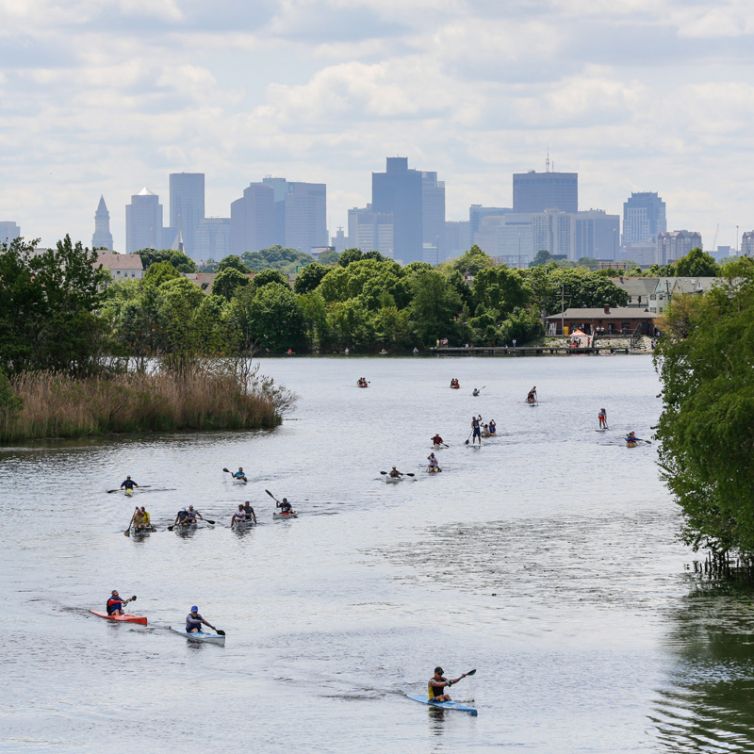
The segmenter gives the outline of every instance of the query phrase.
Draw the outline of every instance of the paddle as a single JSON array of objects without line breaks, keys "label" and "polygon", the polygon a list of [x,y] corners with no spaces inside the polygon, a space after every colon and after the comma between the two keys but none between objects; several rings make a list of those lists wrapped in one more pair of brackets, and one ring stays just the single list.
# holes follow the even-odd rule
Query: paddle
[{"label": "paddle", "polygon": [[[201,519],[206,523],[214,526],[216,522],[214,520],[206,519]],[[167,528],[168,531],[173,531],[175,527],[179,524],[177,523],[172,524],[174,525],[169,525]]]},{"label": "paddle", "polygon": [[223,467],[223,472],[232,474],[234,480],[241,481],[242,481],[247,484],[248,480],[245,476],[243,477],[237,477],[233,476],[233,473],[227,468]]},{"label": "paddle", "polygon": [[[108,490],[105,492],[108,494],[113,494],[111,493],[122,491],[120,490],[124,488],[119,488]],[[151,487],[153,485],[137,485],[138,489],[143,489]]]},{"label": "paddle", "polygon": [[[406,475],[404,476],[414,477],[415,475],[414,473],[408,472],[400,472],[398,473],[402,476]],[[389,472],[384,471],[380,471],[380,474],[385,475],[389,475]]]},{"label": "paddle", "polygon": [[[477,672],[476,669],[474,669],[462,674],[456,681],[456,683],[466,677],[472,676]],[[453,685],[452,683],[448,683],[449,686]]]},{"label": "paddle", "polygon": [[130,530],[131,526],[133,523],[135,516],[136,510],[132,515],[131,519],[127,528],[123,533],[125,534],[123,535],[130,537]]},{"label": "paddle", "polygon": [[469,434],[468,438],[466,439],[464,444],[467,445],[469,445],[470,439],[472,435],[473,431],[473,428],[472,430]]},{"label": "paddle", "polygon": [[280,503],[279,502],[277,499],[269,490],[265,489],[266,494],[268,494],[276,503]]}]

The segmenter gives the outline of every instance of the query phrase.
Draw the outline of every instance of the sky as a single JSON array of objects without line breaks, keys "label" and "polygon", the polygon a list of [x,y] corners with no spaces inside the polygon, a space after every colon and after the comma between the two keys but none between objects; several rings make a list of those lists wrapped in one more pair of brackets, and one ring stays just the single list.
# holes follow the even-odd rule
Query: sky
[{"label": "sky", "polygon": [[125,205],[144,185],[160,195],[168,225],[168,173],[186,171],[206,172],[207,215],[229,216],[229,205],[249,183],[267,175],[327,183],[329,231],[347,223],[347,209],[370,201],[372,171],[382,171],[387,155],[406,155],[412,168],[437,171],[446,184],[447,219],[467,219],[469,204],[511,206],[513,172],[544,169],[548,150],[556,170],[579,172],[580,209],[599,208],[618,214],[631,191],[658,191],[666,201],[669,229],[700,230],[706,247],[736,244],[736,232],[754,229],[754,2],[747,0],[211,0],[0,0],[0,220],[16,220],[25,236],[50,244],[67,233],[89,245],[100,193],[107,201],[116,250],[125,247]]}]

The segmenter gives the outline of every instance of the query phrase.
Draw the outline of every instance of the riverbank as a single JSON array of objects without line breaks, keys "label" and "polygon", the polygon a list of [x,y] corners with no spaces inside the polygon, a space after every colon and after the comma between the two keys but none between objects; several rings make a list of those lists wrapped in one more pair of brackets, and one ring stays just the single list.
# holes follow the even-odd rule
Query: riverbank
[{"label": "riverbank", "polygon": [[168,372],[144,373],[123,373],[85,378],[76,378],[48,372],[28,372],[13,378],[11,385],[20,402],[19,410],[0,413],[0,442],[56,438],[73,438],[112,434],[187,431],[269,429],[281,424],[281,397],[273,390],[255,387],[248,391],[243,375],[198,368],[183,376]]}]

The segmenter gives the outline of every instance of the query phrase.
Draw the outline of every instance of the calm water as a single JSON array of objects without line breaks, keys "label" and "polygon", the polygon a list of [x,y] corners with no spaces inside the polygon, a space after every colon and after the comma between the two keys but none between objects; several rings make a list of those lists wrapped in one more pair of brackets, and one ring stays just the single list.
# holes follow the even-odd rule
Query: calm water
[{"label": "calm water", "polygon": [[[645,356],[506,360],[273,360],[262,369],[299,394],[298,407],[283,427],[271,433],[172,436],[145,440],[8,449],[0,454],[0,579],[6,637],[0,648],[0,751],[18,751],[273,752],[754,752],[754,626],[751,597],[701,592],[688,573],[694,555],[677,542],[678,512],[657,477],[654,446],[627,450],[619,439],[629,428],[648,438],[659,414],[659,384]],[[452,675],[476,667],[478,674],[453,688],[455,698],[476,701],[479,717],[433,711],[405,699],[403,693],[421,690],[438,662]],[[164,627],[180,624],[192,602],[229,636],[225,647],[190,645]],[[149,629],[110,624],[85,612],[101,606],[112,588],[139,595],[135,611],[149,615]],[[178,508],[191,503],[222,525],[185,538],[163,531]],[[497,419],[500,438],[475,451],[464,445],[472,412]],[[134,503],[145,504],[162,530],[138,542],[123,536]],[[257,509],[261,525],[241,536],[226,528],[235,504],[249,497]],[[453,446],[439,454],[444,473],[429,478],[421,469],[436,430]],[[302,516],[297,521],[275,522],[265,488],[294,501]],[[137,481],[173,491],[107,495],[129,472]],[[378,472],[396,464],[418,480],[387,486]],[[253,479],[246,489],[231,484],[221,467],[241,464]],[[600,406],[607,407],[611,432],[594,432]],[[531,409],[522,398],[535,383],[542,403]],[[360,374],[372,380],[368,391],[353,387]],[[462,391],[448,390],[451,375],[461,378]],[[479,399],[469,395],[474,386],[485,386]]]}]

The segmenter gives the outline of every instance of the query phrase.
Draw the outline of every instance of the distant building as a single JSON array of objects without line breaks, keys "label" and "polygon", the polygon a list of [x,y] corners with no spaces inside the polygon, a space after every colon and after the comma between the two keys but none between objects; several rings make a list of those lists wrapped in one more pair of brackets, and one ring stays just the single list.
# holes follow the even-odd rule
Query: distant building
[{"label": "distant building", "polygon": [[623,206],[623,245],[642,244],[649,242],[655,242],[659,235],[667,231],[666,210],[666,205],[656,192],[640,192],[632,194]]},{"label": "distant building", "polygon": [[336,229],[336,234],[331,239],[331,247],[336,253],[340,253],[348,247],[348,239],[342,227],[340,226]]},{"label": "distant building", "polygon": [[131,253],[124,254],[111,251],[97,251],[97,263],[110,272],[114,280],[135,279],[142,279],[144,271],[143,264],[139,254]]},{"label": "distant building", "polygon": [[608,215],[604,210],[590,210],[576,213],[575,222],[575,242],[574,259],[585,257],[604,260],[615,260],[618,251],[620,232],[620,219],[618,215]]},{"label": "distant building", "polygon": [[164,247],[163,226],[163,209],[158,196],[145,187],[137,194],[131,196],[131,204],[126,206],[126,246],[127,252],[133,252],[148,248],[159,249]]},{"label": "distant building", "polygon": [[9,243],[17,238],[21,237],[21,230],[19,225],[12,221],[0,221],[0,243]]},{"label": "distant building", "polygon": [[566,212],[553,209],[532,214],[533,251],[533,255],[542,250],[547,250],[552,256],[561,256],[567,259],[575,260],[576,240],[576,212]]},{"label": "distant building", "polygon": [[95,214],[95,228],[92,240],[92,249],[105,249],[112,250],[113,242],[109,224],[110,216],[103,196],[101,195]]},{"label": "distant building", "polygon": [[205,214],[205,175],[201,173],[171,173],[169,177],[170,195],[170,227],[175,229],[175,234],[180,233],[183,241],[185,253],[195,259],[203,258],[196,252],[196,232],[199,224]]},{"label": "distant building", "polygon": [[423,260],[423,179],[422,172],[408,168],[408,159],[404,157],[389,157],[386,161],[386,172],[372,174],[372,199],[371,206],[374,212],[383,216],[392,215],[394,257],[404,263]]},{"label": "distant building", "polygon": [[198,260],[214,260],[219,261],[230,254],[231,218],[202,218],[196,227],[194,246],[195,254],[194,258]]},{"label": "distant building", "polygon": [[534,236],[533,215],[525,213],[507,213],[502,215],[488,214],[480,217],[477,231],[471,241],[488,254],[501,262],[513,267],[526,267],[536,254]]},{"label": "distant building", "polygon": [[435,258],[441,261],[445,230],[446,205],[445,200],[445,182],[437,180],[437,173],[433,171],[422,171],[422,237],[424,262]]},{"label": "distant building", "polygon": [[395,257],[394,238],[394,226],[392,213],[382,213],[374,211],[371,204],[364,208],[353,208],[348,211],[348,239],[349,247],[359,249],[364,252],[371,251],[377,251],[386,257],[391,258]]},{"label": "distant building", "polygon": [[475,236],[479,230],[483,218],[490,216],[499,216],[512,213],[512,208],[492,207],[487,207],[475,204],[470,206],[469,211],[469,227],[470,243],[476,243]]},{"label": "distant building", "polygon": [[576,329],[580,329],[588,335],[600,334],[609,335],[653,335],[655,331],[655,324],[656,314],[633,307],[615,307],[605,306],[601,308],[569,308],[559,313],[547,317],[547,334],[552,335],[568,335]]},{"label": "distant building", "polygon": [[629,297],[628,306],[648,310],[650,303],[656,291],[658,278],[654,277],[639,277],[621,276],[618,278],[611,278],[612,282],[627,293]]},{"label": "distant building", "polygon": [[230,252],[236,254],[241,254],[248,251],[253,252],[272,246],[276,243],[275,222],[275,203],[273,187],[261,183],[251,183],[244,191],[242,198],[235,200],[231,205],[230,232]]},{"label": "distant building", "polygon": [[673,296],[684,294],[693,294],[700,295],[719,285],[725,285],[724,279],[715,277],[660,277],[655,279],[656,283],[654,292],[650,296],[649,311],[655,313],[662,313],[669,305]]},{"label": "distant building", "polygon": [[659,234],[657,240],[656,262],[659,264],[667,264],[678,260],[690,252],[693,248],[702,248],[702,236],[697,232],[691,232],[687,230],[679,230]]},{"label": "distant building", "polygon": [[657,250],[656,241],[651,242],[624,244],[619,249],[617,258],[627,262],[634,262],[643,267],[648,267],[655,263]]},{"label": "distant building", "polygon": [[556,209],[563,212],[574,213],[578,211],[578,173],[542,172],[530,171],[526,173],[517,173],[513,175],[513,212],[518,213],[539,213],[547,210]]},{"label": "distant building", "polygon": [[441,256],[443,261],[455,258],[461,255],[471,247],[470,225],[469,221],[445,221],[445,227],[444,240],[441,249]]},{"label": "distant building", "polygon": [[[754,230],[750,231],[744,232],[741,239],[740,254],[747,256],[754,256]],[[2,232],[0,230],[0,237],[2,236]]]},{"label": "distant building", "polygon": [[265,177],[261,183],[272,188],[274,193],[275,235],[275,243],[307,253],[313,248],[329,245],[326,222],[326,185],[321,183],[292,182],[284,178]]}]

